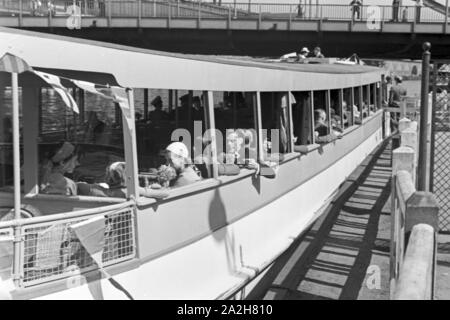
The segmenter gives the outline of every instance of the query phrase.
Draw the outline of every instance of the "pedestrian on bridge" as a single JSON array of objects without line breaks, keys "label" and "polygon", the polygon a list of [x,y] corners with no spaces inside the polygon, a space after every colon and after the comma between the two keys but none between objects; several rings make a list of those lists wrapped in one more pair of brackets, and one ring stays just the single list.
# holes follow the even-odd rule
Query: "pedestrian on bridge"
[{"label": "pedestrian on bridge", "polygon": [[393,0],[392,7],[392,21],[395,22],[399,22],[399,16],[400,4],[400,0]]},{"label": "pedestrian on bridge", "polygon": [[299,3],[297,7],[297,17],[299,18],[303,18],[304,16],[304,6],[302,2],[302,0],[299,0]]},{"label": "pedestrian on bridge", "polygon": [[421,17],[421,9],[423,5],[423,0],[416,0],[416,23],[420,23]]},{"label": "pedestrian on bridge", "polygon": [[360,0],[352,0],[350,4],[352,12],[352,20],[355,20],[355,16],[356,14],[356,19],[360,20],[361,16],[361,11],[362,1]]}]

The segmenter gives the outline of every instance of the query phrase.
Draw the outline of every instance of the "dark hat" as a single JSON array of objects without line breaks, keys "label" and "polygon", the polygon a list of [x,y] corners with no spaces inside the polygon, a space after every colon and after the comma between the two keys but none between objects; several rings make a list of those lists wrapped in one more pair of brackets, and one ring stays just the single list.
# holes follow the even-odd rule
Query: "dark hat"
[{"label": "dark hat", "polygon": [[195,103],[196,103],[196,102],[200,104],[201,102],[201,100],[199,96],[194,96],[192,102]]},{"label": "dark hat", "polygon": [[182,102],[188,102],[189,100],[189,94],[186,94],[182,96],[178,99]]},{"label": "dark hat", "polygon": [[162,100],[160,96],[159,95],[155,97],[151,102],[151,104],[155,106],[161,104],[162,104]]}]

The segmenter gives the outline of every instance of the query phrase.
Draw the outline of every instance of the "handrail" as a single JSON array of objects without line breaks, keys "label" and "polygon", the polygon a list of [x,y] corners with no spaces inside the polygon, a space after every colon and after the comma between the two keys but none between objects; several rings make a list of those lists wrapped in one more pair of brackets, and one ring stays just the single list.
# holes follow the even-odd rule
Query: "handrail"
[{"label": "handrail", "polygon": [[[417,6],[402,6],[397,9],[390,5],[384,6],[377,6],[374,12],[374,6],[364,5],[360,7],[360,16],[354,14],[351,6],[347,4],[340,5],[320,4],[305,4],[301,6],[291,3],[265,3],[249,1],[241,2],[223,2],[219,4],[207,3],[199,1],[188,1],[172,0],[168,1],[156,0],[144,0],[140,1],[118,0],[102,2],[91,0],[76,0],[77,5],[81,8],[81,15],[91,17],[106,17],[106,7],[112,7],[111,17],[133,17],[138,18],[139,12],[143,14],[142,18],[167,18],[170,10],[171,18],[207,18],[213,16],[219,18],[227,19],[231,10],[234,19],[257,19],[268,20],[272,19],[295,20],[352,21],[356,22],[360,21],[364,22],[375,19],[383,22],[406,23],[446,23],[445,12],[441,13],[442,7],[438,10],[431,6],[422,6],[419,16]],[[33,0],[21,0],[22,5],[16,0],[1,0],[0,5],[0,15],[39,16],[68,16],[67,8],[74,2],[67,0],[52,0],[53,7],[49,7],[46,1],[41,1],[41,5],[36,5],[37,1]],[[144,7],[148,9],[140,12]],[[141,9],[137,8],[140,3]]]},{"label": "handrail", "polygon": [[405,118],[400,120],[399,126],[400,136],[400,147],[393,151],[392,165],[391,224],[390,276],[391,299],[433,299],[435,283],[436,245],[436,234],[438,226],[438,205],[433,193],[416,191],[415,182],[416,175],[418,146],[417,142],[418,128],[417,122]]}]

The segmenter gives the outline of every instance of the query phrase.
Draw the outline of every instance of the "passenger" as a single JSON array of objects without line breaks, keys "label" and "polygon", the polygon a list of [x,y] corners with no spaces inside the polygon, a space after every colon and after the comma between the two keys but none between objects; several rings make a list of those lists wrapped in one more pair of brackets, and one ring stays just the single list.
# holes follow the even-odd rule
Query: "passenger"
[{"label": "passenger", "polygon": [[[105,189],[105,194],[109,197],[127,198],[126,175],[126,169],[125,162],[115,162],[107,167],[106,172],[106,182],[110,188]],[[138,191],[140,196],[158,199],[162,199],[169,196],[168,190],[160,189],[162,190],[147,188],[139,187]]]},{"label": "passenger", "polygon": [[386,75],[385,80],[383,83],[383,103],[387,106],[389,101],[390,93],[390,91],[392,87],[392,80],[391,76],[387,76]]},{"label": "passenger", "polygon": [[325,110],[321,109],[318,109],[314,111],[314,118],[315,122],[314,129],[315,130],[316,140],[315,138],[316,143],[326,143],[331,142],[341,137],[341,135],[340,134],[336,134],[334,130],[331,130],[330,134],[329,132],[328,134],[328,126],[326,123],[326,114]]},{"label": "passenger", "polygon": [[326,57],[322,54],[321,49],[320,47],[315,47],[314,50],[314,57],[319,58],[324,58]]},{"label": "passenger", "polygon": [[194,96],[192,102],[192,119],[195,120],[202,120],[204,117],[204,112],[202,104],[200,97],[196,96]]},{"label": "passenger", "polygon": [[180,142],[172,142],[166,149],[166,158],[169,165],[174,168],[177,174],[177,178],[172,182],[174,187],[179,187],[191,184],[199,181],[202,179],[191,164],[191,161],[189,157],[189,153],[186,145]]},{"label": "passenger", "polygon": [[98,119],[98,117],[97,112],[93,111],[89,111],[88,114],[88,119],[85,124],[85,142],[97,143],[101,143],[101,141],[105,132],[105,130],[106,124],[102,121]]},{"label": "passenger", "polygon": [[250,131],[243,131],[243,136],[239,136],[239,135],[236,131],[232,132],[227,136],[226,141],[226,152],[222,153],[219,157],[219,161],[225,165],[225,170],[236,172],[233,170],[233,166],[237,166],[240,172],[240,168],[244,168],[252,170],[256,170],[256,172],[259,172],[259,165],[256,160],[256,152],[249,147],[252,142],[253,136]]},{"label": "passenger", "polygon": [[392,86],[390,91],[389,100],[389,107],[394,108],[398,108],[399,112],[398,113],[394,112],[391,112],[391,129],[393,130],[397,127],[399,119],[400,109],[401,105],[401,101],[405,98],[407,94],[407,90],[403,87],[402,82],[402,78],[398,75],[394,76],[395,85]]},{"label": "passenger", "polygon": [[306,59],[310,51],[309,50],[307,47],[303,47],[300,52],[297,56],[298,56],[298,60]]},{"label": "passenger", "polygon": [[75,147],[69,142],[64,142],[51,158],[44,163],[41,168],[41,181],[40,185],[42,193],[49,194],[55,194],[71,196],[77,195],[77,185],[73,180],[65,176],[65,174],[72,174],[74,169],[79,165],[78,161],[78,157],[75,151]]},{"label": "passenger", "polygon": [[163,105],[162,100],[160,96],[156,96],[151,102],[151,103],[155,108],[156,109],[150,112],[149,113],[149,118],[152,123],[156,125],[162,122],[162,121],[166,121],[170,118],[169,117],[168,113],[165,112],[161,109],[163,109]]}]

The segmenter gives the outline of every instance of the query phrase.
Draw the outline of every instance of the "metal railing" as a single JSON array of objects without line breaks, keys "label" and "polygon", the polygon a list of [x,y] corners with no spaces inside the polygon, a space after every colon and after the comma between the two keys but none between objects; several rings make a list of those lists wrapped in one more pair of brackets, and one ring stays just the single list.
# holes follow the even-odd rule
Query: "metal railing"
[{"label": "metal railing", "polygon": [[391,222],[390,278],[391,299],[428,299],[434,299],[436,258],[438,218],[438,207],[436,199],[431,192],[416,192],[416,178],[418,143],[418,126],[416,121],[412,122],[404,117],[399,123],[400,139],[400,147],[394,150],[392,159]]},{"label": "metal railing", "polygon": [[[75,4],[80,8],[82,16],[121,18],[119,17],[164,18],[170,17],[177,18],[195,18],[199,19],[210,18],[226,19],[230,16],[234,19],[296,20],[362,21],[375,20],[382,22],[417,23],[446,23],[445,14],[428,7],[422,7],[419,15],[416,6],[402,6],[396,9],[391,6],[368,6],[361,6],[360,11],[354,11],[350,5],[301,5],[286,3],[260,3],[251,1],[241,2],[223,2],[219,4],[207,3],[200,1],[194,1],[172,0],[168,1],[158,0],[76,0]],[[35,0],[0,0],[0,15],[41,16],[70,16],[69,8],[75,1],[65,0],[39,1]]]},{"label": "metal railing", "polygon": [[105,216],[104,241],[102,255],[102,266],[107,266],[131,259],[136,256],[136,250],[134,224],[134,208],[129,202],[102,208],[96,208],[72,213],[69,219],[66,214],[60,214],[20,220],[19,225],[17,220],[2,222],[0,228],[0,236],[2,231],[9,232],[15,228],[19,228],[20,239],[20,256],[14,256],[9,260],[19,266],[18,270],[10,269],[11,275],[18,287],[27,287],[54,280],[72,277],[75,269],[79,275],[96,269],[99,267],[71,229],[71,225],[96,217]]}]

